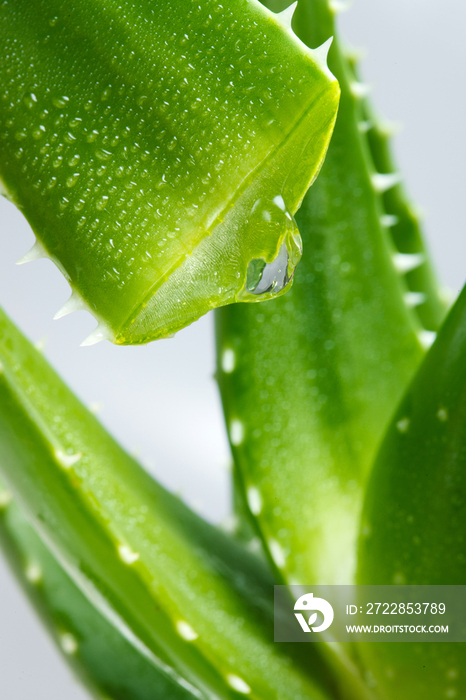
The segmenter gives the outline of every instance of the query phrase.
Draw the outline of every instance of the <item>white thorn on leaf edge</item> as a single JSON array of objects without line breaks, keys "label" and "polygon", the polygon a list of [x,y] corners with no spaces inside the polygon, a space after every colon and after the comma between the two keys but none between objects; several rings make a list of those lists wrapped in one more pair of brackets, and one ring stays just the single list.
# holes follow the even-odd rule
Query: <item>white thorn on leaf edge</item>
[{"label": "white thorn on leaf edge", "polygon": [[329,5],[331,12],[335,15],[337,15],[348,10],[350,7],[351,3],[347,2],[343,0],[330,0]]},{"label": "white thorn on leaf edge", "polygon": [[399,220],[398,216],[386,214],[381,216],[380,221],[382,225],[388,228],[392,227],[398,224]]},{"label": "white thorn on leaf edge", "polygon": [[409,308],[413,308],[423,304],[426,300],[426,294],[419,292],[407,292],[404,296],[405,303]]},{"label": "white thorn on leaf edge", "polygon": [[436,341],[437,333],[433,331],[423,330],[418,333],[417,337],[420,343],[424,349],[428,350],[432,345]]},{"label": "white thorn on leaf edge", "polygon": [[275,17],[279,22],[284,29],[291,30],[292,19],[298,3],[297,0],[290,5],[284,10],[282,12],[276,13]]},{"label": "white thorn on leaf edge", "polygon": [[404,274],[418,267],[425,262],[425,256],[421,253],[413,254],[409,254],[397,253],[393,255],[393,261],[396,269],[399,273]]},{"label": "white thorn on leaf edge", "polygon": [[44,258],[50,258],[45,248],[39,240],[36,240],[32,247],[23,257],[18,260],[16,264],[19,265],[39,259]]},{"label": "white thorn on leaf edge", "polygon": [[73,312],[80,310],[87,310],[86,304],[82,299],[80,295],[76,290],[72,290],[72,292],[70,296],[63,306],[57,312],[54,317],[54,320],[57,320]]},{"label": "white thorn on leaf edge", "polygon": [[82,347],[90,346],[98,343],[104,340],[111,340],[112,336],[107,326],[103,323],[99,323],[97,327],[94,330],[81,344]]},{"label": "white thorn on leaf edge", "polygon": [[358,124],[358,129],[360,133],[366,133],[371,129],[373,128],[373,123],[369,120],[363,120],[365,121],[360,121]]},{"label": "white thorn on leaf edge", "polygon": [[398,173],[374,173],[371,177],[372,184],[374,189],[377,193],[383,193],[395,186],[401,182],[401,175]]},{"label": "white thorn on leaf edge", "polygon": [[365,97],[369,94],[371,90],[371,86],[367,84],[356,81],[352,81],[350,85],[350,91],[353,96],[357,99],[361,99]]},{"label": "white thorn on leaf edge", "polygon": [[330,70],[328,66],[328,54],[330,49],[333,42],[333,37],[331,37],[320,46],[315,49],[311,49],[312,56],[315,61],[322,71],[325,74],[332,80],[337,80],[333,74]]},{"label": "white thorn on leaf edge", "polygon": [[377,128],[380,134],[386,138],[390,138],[398,134],[403,129],[403,125],[398,122],[394,122],[384,121],[377,124]]}]

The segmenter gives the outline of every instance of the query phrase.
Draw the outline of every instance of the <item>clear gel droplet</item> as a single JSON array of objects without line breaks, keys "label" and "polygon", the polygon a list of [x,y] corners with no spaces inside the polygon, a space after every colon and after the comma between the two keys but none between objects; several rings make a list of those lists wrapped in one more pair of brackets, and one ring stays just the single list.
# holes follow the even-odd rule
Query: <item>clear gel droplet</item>
[{"label": "clear gel droplet", "polygon": [[[252,209],[248,224],[251,235],[258,238],[264,242],[264,257],[253,258],[248,265],[245,286],[237,297],[243,301],[259,301],[282,293],[290,286],[296,266],[302,255],[302,242],[296,222],[288,210],[282,197],[278,195],[272,200],[262,198],[256,201]],[[268,244],[277,252],[273,258],[267,250]]]}]

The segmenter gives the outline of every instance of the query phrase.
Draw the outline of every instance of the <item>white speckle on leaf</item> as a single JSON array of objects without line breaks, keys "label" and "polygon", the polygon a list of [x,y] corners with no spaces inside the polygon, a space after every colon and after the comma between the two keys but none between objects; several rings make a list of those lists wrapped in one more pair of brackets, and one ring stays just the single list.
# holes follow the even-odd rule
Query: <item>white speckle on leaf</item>
[{"label": "white speckle on leaf", "polygon": [[283,550],[280,544],[274,539],[270,539],[268,542],[268,547],[272,558],[274,562],[279,569],[284,568],[286,562],[286,558]]},{"label": "white speckle on leaf", "polygon": [[42,571],[40,567],[37,563],[31,562],[27,567],[25,571],[25,576],[28,581],[33,584],[37,584],[41,580],[42,576]]},{"label": "white speckle on leaf", "polygon": [[237,446],[243,442],[244,438],[244,427],[242,422],[237,419],[233,419],[230,424],[230,438],[232,445]]},{"label": "white speckle on leaf", "polygon": [[64,652],[69,655],[72,655],[76,653],[78,649],[78,644],[76,638],[70,633],[63,633],[60,638],[60,644]]},{"label": "white speckle on leaf", "polygon": [[60,466],[65,469],[69,469],[81,459],[83,453],[79,452],[74,454],[68,454],[61,450],[57,449],[55,451],[55,457]]},{"label": "white speckle on leaf", "polygon": [[247,501],[252,514],[255,515],[259,515],[262,509],[263,502],[262,501],[262,497],[260,491],[254,486],[249,486],[247,489]]},{"label": "white speckle on leaf", "polygon": [[444,408],[440,408],[437,412],[437,416],[438,420],[442,422],[446,422],[448,419],[448,413],[446,409]]},{"label": "white speckle on leaf", "polygon": [[129,546],[122,544],[118,545],[118,552],[121,559],[124,563],[130,565],[137,561],[140,555],[132,550]]},{"label": "white speckle on leaf", "polygon": [[223,352],[221,360],[221,367],[223,371],[228,374],[232,372],[235,368],[236,364],[236,356],[234,350],[230,348],[226,348]]},{"label": "white speckle on leaf", "polygon": [[250,694],[251,690],[250,686],[240,677],[234,674],[228,674],[226,677],[227,683],[235,690],[240,693],[245,694]]},{"label": "white speckle on leaf", "polygon": [[178,620],[176,623],[176,628],[178,633],[184,640],[189,641],[194,641],[199,636],[189,623],[183,620]]},{"label": "white speckle on leaf", "polygon": [[12,499],[12,495],[9,491],[5,490],[1,490],[0,493],[0,510],[5,508],[8,506]]},{"label": "white speckle on leaf", "polygon": [[401,433],[405,433],[408,431],[410,424],[410,419],[406,417],[397,422],[396,424],[397,430]]}]

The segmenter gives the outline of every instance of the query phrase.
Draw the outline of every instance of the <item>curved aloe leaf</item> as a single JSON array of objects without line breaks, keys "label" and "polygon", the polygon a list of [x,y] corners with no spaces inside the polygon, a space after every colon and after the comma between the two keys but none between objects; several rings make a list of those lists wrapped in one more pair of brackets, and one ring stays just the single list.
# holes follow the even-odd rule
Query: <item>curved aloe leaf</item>
[{"label": "curved aloe leaf", "polygon": [[293,654],[273,642],[273,580],[261,562],[189,511],[182,503],[154,482],[108,435],[93,416],[76,399],[40,355],[1,312],[0,321],[0,472],[10,491],[55,560],[94,610],[97,625],[109,624],[157,674],[199,698],[234,698],[239,694],[257,698],[324,700],[330,696],[320,686],[332,688],[332,681],[318,657],[303,644]]},{"label": "curved aloe leaf", "polygon": [[[358,583],[365,584],[465,585],[466,580],[466,558],[465,553],[466,519],[466,288],[452,310],[398,410],[380,450],[368,488],[363,517],[359,554]],[[462,698],[466,696],[466,682],[464,674],[466,655],[464,644],[452,643],[392,644],[361,645],[360,653],[390,700],[413,700],[438,697]]]},{"label": "curved aloe leaf", "polygon": [[179,700],[191,700],[196,696],[162,672],[132,646],[105,617],[100,614],[73,582],[27,521],[17,503],[11,499],[5,486],[0,481],[0,545],[21,584],[67,659],[92,692],[101,698],[104,692],[106,697],[121,700],[151,700],[155,697],[164,697]]},{"label": "curved aloe leaf", "polygon": [[[423,233],[419,214],[410,201],[402,181],[382,194],[383,204],[385,213],[383,221],[389,229],[395,246],[401,255],[416,255],[422,264],[406,271],[405,279],[409,290],[406,296],[407,303],[414,307],[422,325],[427,331],[436,332],[444,319],[448,306],[444,291],[440,288]],[[390,141],[393,129],[378,118],[368,98],[361,99],[361,119],[359,126],[361,133],[366,134],[374,166],[378,173],[385,174],[396,173],[397,169],[390,145]],[[348,54],[348,60],[356,81],[358,81],[357,56]]]},{"label": "curved aloe leaf", "polygon": [[224,7],[214,0],[153,3],[148,0],[80,0],[71,4],[59,0],[4,0],[0,7],[0,175],[3,191],[24,213],[40,241],[23,260],[49,255],[70,281],[72,297],[58,315],[86,307],[101,323],[87,343],[107,337],[117,343],[141,343],[170,335],[214,307],[236,301],[258,301],[280,293],[289,286],[301,252],[300,236],[292,217],[322,163],[334,123],[340,89],[326,67],[326,49],[310,52],[289,29],[290,17],[271,13],[254,0],[234,0]]},{"label": "curved aloe leaf", "polygon": [[[351,583],[354,576],[358,526],[367,474],[386,425],[422,357],[418,321],[403,299],[406,288],[395,263],[397,259],[382,218],[381,191],[397,180],[375,172],[358,126],[360,92],[354,88],[345,58],[335,41],[329,53],[329,65],[341,83],[341,104],[332,142],[319,178],[307,194],[297,216],[304,243],[304,254],[291,291],[286,297],[260,306],[240,305],[217,312],[219,380],[232,449],[241,477],[244,497],[279,574],[287,583]],[[335,33],[333,13],[325,0],[308,0],[297,7],[294,26],[299,36],[312,47]]]}]

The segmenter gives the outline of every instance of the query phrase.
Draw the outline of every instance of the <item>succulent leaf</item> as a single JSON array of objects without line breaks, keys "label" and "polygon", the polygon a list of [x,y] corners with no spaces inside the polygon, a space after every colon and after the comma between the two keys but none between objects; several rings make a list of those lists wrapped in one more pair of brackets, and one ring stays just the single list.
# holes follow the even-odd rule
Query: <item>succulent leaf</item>
[{"label": "succulent leaf", "polygon": [[[427,330],[436,332],[443,321],[448,307],[445,292],[440,288],[423,233],[420,214],[410,201],[403,182],[400,181],[383,193],[383,205],[385,213],[382,218],[382,224],[389,228],[394,245],[400,254],[422,256],[419,264],[406,271],[405,279],[409,290],[407,300],[416,310],[422,326]],[[382,174],[398,173],[390,145],[392,129],[377,117],[369,98],[365,97],[360,101],[361,119],[359,125],[361,133],[367,135],[367,141],[376,172]],[[347,56],[350,69],[358,81],[357,54],[349,52]]]},{"label": "succulent leaf", "polygon": [[[395,252],[387,230],[380,220],[383,213],[381,191],[396,182],[378,179],[366,143],[358,129],[360,96],[352,88],[352,76],[336,40],[329,52],[329,66],[341,83],[341,102],[334,135],[321,173],[296,216],[304,242],[304,253],[291,291],[285,298],[259,306],[236,305],[217,312],[219,381],[231,444],[243,488],[243,496],[278,573],[287,583],[350,583],[354,581],[357,536],[365,482],[385,427],[423,355],[417,318],[405,302],[406,286],[394,263]],[[309,0],[298,5],[293,24],[296,32],[309,46],[317,46],[335,32],[333,11],[324,0]]]},{"label": "succulent leaf", "polygon": [[[464,289],[444,324],[435,343],[426,357],[395,415],[379,452],[367,490],[363,514],[358,561],[358,584],[464,585],[466,578],[466,560],[464,546],[466,531],[466,439],[464,427],[466,416],[466,289]],[[465,666],[465,645],[456,643],[382,644],[360,644],[359,653],[390,700],[413,700],[430,697],[465,697],[466,685],[463,670]]]},{"label": "succulent leaf", "polygon": [[96,625],[113,627],[114,633],[133,647],[133,652],[169,685],[174,683],[198,698],[235,698],[240,694],[259,698],[323,700],[333,695],[333,680],[315,650],[309,653],[306,645],[300,645],[292,658],[289,650],[273,643],[273,577],[259,560],[195,515],[177,499],[162,488],[122,450],[60,380],[40,354],[0,312],[0,473],[7,487],[56,562],[95,611]]},{"label": "succulent leaf", "polygon": [[[278,17],[254,0],[235,0],[224,6],[213,0],[154,3],[147,0],[81,0],[70,5],[62,0],[2,0],[0,7],[0,126],[2,191],[21,209],[41,242],[26,259],[46,253],[67,276],[74,296],[100,321],[97,331],[86,344],[106,337],[117,343],[141,343],[170,335],[214,307],[240,300],[255,302],[275,296],[290,286],[295,266],[301,255],[301,242],[293,215],[322,164],[334,122],[340,91],[326,65],[324,52],[310,51]],[[263,262],[263,285],[250,286],[249,266]]]},{"label": "succulent leaf", "polygon": [[116,698],[120,700],[152,700],[154,696],[171,698],[178,700],[192,700],[195,696],[168,675],[162,672],[134,648],[96,608],[83,594],[67,574],[24,516],[16,501],[12,499],[7,503],[8,490],[0,481],[0,492],[4,497],[5,502],[0,508],[0,545],[23,588],[70,664],[97,697]]}]

